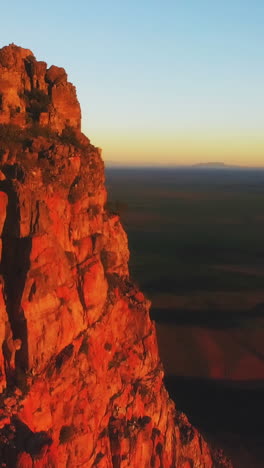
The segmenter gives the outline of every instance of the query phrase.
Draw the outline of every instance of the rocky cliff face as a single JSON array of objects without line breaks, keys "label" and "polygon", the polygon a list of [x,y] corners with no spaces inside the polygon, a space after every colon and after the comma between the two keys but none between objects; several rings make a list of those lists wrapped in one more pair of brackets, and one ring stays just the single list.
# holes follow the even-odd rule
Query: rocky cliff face
[{"label": "rocky cliff face", "polygon": [[0,466],[26,468],[73,468],[77,467],[120,468],[130,467],[141,468],[206,468],[221,466],[221,461],[215,462],[206,444],[184,415],[177,412],[163,385],[163,372],[158,353],[155,328],[149,317],[149,302],[130,280],[127,266],[129,254],[126,236],[118,216],[105,211],[106,195],[103,164],[100,153],[80,131],[80,110],[75,91],[63,69],[37,62],[30,51],[11,45],[0,50],[0,230],[1,236],[0,335]]},{"label": "rocky cliff face", "polygon": [[67,75],[64,69],[53,66],[47,68],[47,63],[37,61],[30,50],[20,48],[13,44],[0,50],[0,123],[10,123],[17,124],[23,128],[30,126],[34,123],[39,123],[42,125],[46,125],[60,133],[67,126],[79,129],[80,125],[81,113],[74,86],[67,81]]}]

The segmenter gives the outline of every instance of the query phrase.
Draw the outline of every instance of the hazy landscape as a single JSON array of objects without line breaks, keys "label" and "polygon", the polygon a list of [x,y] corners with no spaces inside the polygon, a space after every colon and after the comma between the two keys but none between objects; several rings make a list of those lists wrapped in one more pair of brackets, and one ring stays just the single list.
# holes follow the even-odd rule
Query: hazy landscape
[{"label": "hazy landscape", "polygon": [[263,467],[264,406],[263,397],[264,371],[264,344],[263,340],[264,318],[264,247],[263,243],[264,223],[263,207],[264,203],[264,170],[253,169],[201,167],[170,169],[110,167],[106,169],[109,198],[108,205],[109,209],[120,213],[129,238],[129,246],[131,254],[130,265],[132,275],[152,302],[152,317],[157,323],[159,346],[165,369],[167,386],[178,407],[190,415],[191,419],[210,440],[223,447],[232,458],[236,468]]}]

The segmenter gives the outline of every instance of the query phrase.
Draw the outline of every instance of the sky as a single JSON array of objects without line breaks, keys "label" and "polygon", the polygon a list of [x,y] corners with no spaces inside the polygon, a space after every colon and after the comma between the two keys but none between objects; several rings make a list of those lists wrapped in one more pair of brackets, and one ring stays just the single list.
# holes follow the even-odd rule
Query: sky
[{"label": "sky", "polygon": [[48,0],[44,2],[13,0],[1,3],[1,28],[0,47],[13,43],[31,49],[38,60],[44,60],[50,65],[62,66],[67,70],[69,80],[76,86],[78,98],[82,108],[82,129],[95,145],[102,148],[104,160],[108,163],[155,165],[182,165],[211,161],[220,161],[230,164],[264,166],[264,0],[99,0]]}]

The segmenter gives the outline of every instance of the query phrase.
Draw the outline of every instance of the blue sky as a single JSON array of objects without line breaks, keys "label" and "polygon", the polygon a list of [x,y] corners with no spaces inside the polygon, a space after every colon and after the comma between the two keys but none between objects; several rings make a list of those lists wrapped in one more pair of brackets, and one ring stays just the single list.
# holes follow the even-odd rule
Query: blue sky
[{"label": "blue sky", "polygon": [[105,159],[127,163],[168,163],[181,164],[209,160],[222,160],[229,163],[264,165],[264,88],[264,2],[259,0],[224,0],[217,2],[204,0],[166,1],[149,0],[119,1],[51,1],[39,2],[14,0],[1,6],[1,47],[12,42],[32,50],[37,59],[66,68],[70,79],[76,86],[83,113],[83,130],[95,144],[102,147]]}]

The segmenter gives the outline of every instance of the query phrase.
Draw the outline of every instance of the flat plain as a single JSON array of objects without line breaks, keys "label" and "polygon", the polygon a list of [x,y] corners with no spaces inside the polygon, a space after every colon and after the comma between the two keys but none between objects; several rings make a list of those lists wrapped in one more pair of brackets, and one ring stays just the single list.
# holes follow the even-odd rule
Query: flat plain
[{"label": "flat plain", "polygon": [[106,169],[109,198],[108,209],[119,212],[128,236],[131,255],[130,266],[132,276],[152,302],[151,317],[156,321],[161,358],[164,364],[167,386],[179,409],[190,415],[192,421],[212,442],[224,447],[227,453],[233,458],[235,468],[256,468],[263,466],[264,454],[264,279],[264,170],[225,168],[216,170],[203,168],[115,168]]}]

